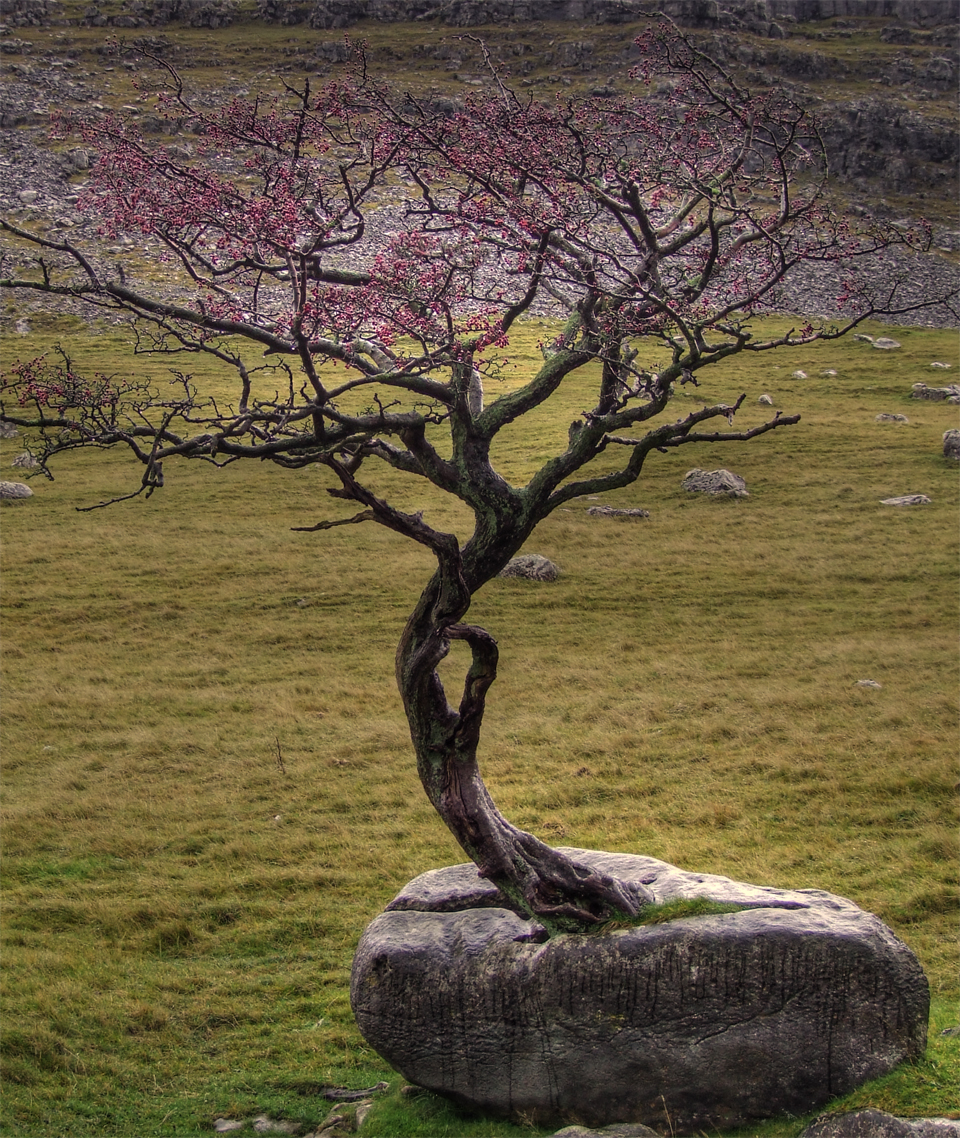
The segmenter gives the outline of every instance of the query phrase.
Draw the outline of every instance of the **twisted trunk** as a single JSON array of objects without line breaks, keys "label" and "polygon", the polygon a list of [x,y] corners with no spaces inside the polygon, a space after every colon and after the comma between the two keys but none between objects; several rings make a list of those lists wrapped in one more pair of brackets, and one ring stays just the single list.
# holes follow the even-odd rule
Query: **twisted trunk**
[{"label": "twisted trunk", "polygon": [[[572,860],[507,821],[498,810],[481,777],[477,756],[486,693],[496,676],[498,656],[496,640],[482,628],[460,622],[469,606],[470,594],[463,580],[458,557],[435,575],[408,622],[397,652],[397,678],[417,757],[419,775],[429,799],[462,848],[477,865],[480,874],[498,887],[509,906],[522,915],[534,917],[551,932],[570,930],[623,915],[633,915],[654,898],[645,889],[619,881]],[[464,640],[472,653],[458,710],[449,705],[436,668],[447,654],[452,640]],[[449,570],[455,567],[459,581],[450,581]]]}]

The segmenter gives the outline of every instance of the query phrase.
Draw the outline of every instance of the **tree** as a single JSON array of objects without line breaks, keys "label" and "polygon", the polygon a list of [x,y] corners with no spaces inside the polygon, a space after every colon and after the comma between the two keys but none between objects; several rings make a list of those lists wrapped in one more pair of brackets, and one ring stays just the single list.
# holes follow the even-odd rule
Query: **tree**
[{"label": "tree", "polygon": [[[82,208],[99,218],[102,238],[137,232],[153,239],[170,268],[165,288],[137,282],[135,264],[114,265],[101,245],[89,249],[0,222],[7,235],[34,251],[32,267],[0,275],[0,287],[81,303],[90,313],[124,313],[136,328],[136,351],[181,357],[205,353],[236,374],[236,399],[228,406],[201,395],[183,373],[171,398],[136,380],[81,376],[66,355],[16,364],[5,377],[1,419],[34,432],[41,467],[71,448],[126,446],[144,469],[137,495],[159,489],[168,458],[196,458],[218,467],[250,458],[294,469],[320,463],[335,479],[329,494],[354,504],[354,513],[303,528],[315,531],[372,520],[430,548],[438,564],[406,625],[396,656],[396,675],[426,795],[466,852],[517,909],[558,930],[637,912],[650,898],[644,891],[578,865],[501,816],[482,781],[477,756],[486,693],[497,675],[497,644],[486,630],[465,622],[472,596],[520,550],[540,521],[572,498],[626,487],[638,479],[649,455],[701,442],[745,441],[799,421],[779,413],[750,430],[733,425],[744,399],[666,416],[674,385],[696,384],[699,370],[733,356],[837,338],[867,318],[921,308],[901,295],[903,280],[857,269],[895,244],[920,248],[927,237],[879,227],[856,233],[826,203],[824,148],[806,113],[780,94],[753,95],[669,25],[661,22],[636,41],[643,54],[632,96],[541,103],[519,97],[492,67],[491,91],[451,114],[380,87],[366,76],[361,52],[351,81],[205,108],[193,105],[173,68],[159,109],[196,135],[196,153],[144,140],[132,122],[108,115],[74,125],[99,155]],[[491,445],[500,432],[585,375],[594,377],[589,405],[570,427],[568,443],[523,486],[509,485],[491,462]],[[846,320],[809,323],[773,338],[757,334],[756,317],[781,305],[792,270],[815,262],[844,267]],[[460,498],[472,511],[473,529],[461,540],[375,495],[365,474],[383,463]],[[497,374],[516,321],[546,302],[563,315],[562,329],[524,385],[483,405],[483,384]],[[450,705],[436,669],[455,640],[467,644],[471,659],[458,705]],[[373,208],[386,200],[403,220],[382,242],[369,239]],[[282,378],[282,393],[257,396],[260,369]]]}]

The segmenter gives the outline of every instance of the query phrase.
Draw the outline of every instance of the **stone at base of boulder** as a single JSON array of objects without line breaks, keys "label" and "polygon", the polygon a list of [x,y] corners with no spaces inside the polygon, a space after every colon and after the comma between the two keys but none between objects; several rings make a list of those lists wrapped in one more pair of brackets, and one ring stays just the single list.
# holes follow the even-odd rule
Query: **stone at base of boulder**
[{"label": "stone at base of boulder", "polygon": [[624,880],[643,882],[659,901],[698,897],[745,906],[742,911],[544,940],[542,928],[508,910],[498,892],[469,865],[434,871],[410,883],[364,933],[354,963],[350,997],[360,1030],[369,1044],[410,1081],[477,1110],[559,1125],[638,1123],[680,1135],[739,1126],[781,1113],[804,1114],[924,1051],[929,1000],[926,980],[914,955],[878,919],[845,899],[817,890],[779,890],[681,870],[649,857],[564,849],[576,861]]},{"label": "stone at base of boulder", "polygon": [[843,1114],[830,1114],[816,1120],[801,1133],[800,1138],[960,1138],[960,1122],[946,1119],[918,1119],[900,1118],[878,1110],[865,1109]]}]

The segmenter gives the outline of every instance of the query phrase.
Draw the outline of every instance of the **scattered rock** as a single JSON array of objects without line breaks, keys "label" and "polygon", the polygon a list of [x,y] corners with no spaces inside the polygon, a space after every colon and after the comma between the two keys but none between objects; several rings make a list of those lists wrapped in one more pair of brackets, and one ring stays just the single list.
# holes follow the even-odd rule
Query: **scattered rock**
[{"label": "scattered rock", "polygon": [[886,350],[892,350],[900,348],[902,344],[891,338],[885,337],[881,337],[872,341],[872,345],[875,349]]},{"label": "scattered rock", "polygon": [[760,395],[758,399],[758,403],[760,404],[772,406],[774,401],[770,395],[765,393]]},{"label": "scattered rock", "polygon": [[15,457],[11,465],[13,468],[34,469],[39,466],[39,461],[30,451],[26,451]]},{"label": "scattered rock", "polygon": [[866,342],[871,344],[875,343],[873,337],[863,333],[858,333],[851,336],[854,341]]},{"label": "scattered rock", "polygon": [[[689,872],[648,857],[565,848],[564,852],[586,867],[645,885],[658,901],[699,896],[745,906],[734,912],[548,939],[538,924],[517,916],[472,864],[437,870],[413,882],[365,930],[354,960],[350,1001],[365,1040],[409,1080],[473,1109],[559,1126],[573,1116],[590,1128],[631,1121],[683,1135],[736,1127],[780,1113],[804,1113],[924,1052],[929,1004],[927,983],[916,957],[879,919],[844,899],[820,890],[780,890]],[[431,899],[444,911],[426,911]]]},{"label": "scattered rock", "polygon": [[608,517],[633,518],[649,518],[651,513],[647,510],[638,508],[615,508],[603,505],[598,506],[592,506],[587,509],[587,514],[591,516]]},{"label": "scattered rock", "polygon": [[8,439],[17,437],[19,433],[16,427],[9,423],[5,422],[0,422],[0,439]]},{"label": "scattered rock", "polygon": [[876,689],[881,689],[882,685],[876,681],[871,679],[862,679],[857,681],[855,686]]},{"label": "scattered rock", "polygon": [[824,369],[819,373],[823,377],[835,377],[839,374],[836,369]]},{"label": "scattered rock", "polygon": [[553,1138],[660,1138],[657,1132],[642,1124],[628,1123],[618,1123],[598,1129],[591,1129],[576,1125],[570,1126],[556,1132]]},{"label": "scattered rock", "polygon": [[938,361],[934,361],[929,365],[933,368],[938,369],[949,369],[952,365],[948,363]]},{"label": "scattered rock", "polygon": [[801,370],[797,370],[792,373],[792,378],[799,379],[804,379],[808,378],[807,373]]},{"label": "scattered rock", "polygon": [[952,403],[960,403],[960,385],[954,384],[943,387],[931,387],[922,383],[917,383],[912,386],[911,398],[932,401],[946,401]]},{"label": "scattered rock", "polygon": [[907,417],[898,413],[881,413],[876,416],[876,422],[886,422],[903,424],[907,424],[909,421]]},{"label": "scattered rock", "polygon": [[301,1124],[291,1121],[273,1119],[267,1116],[262,1115],[255,1118],[252,1123],[255,1132],[264,1134],[273,1133],[280,1133],[294,1135],[299,1133],[302,1128]]},{"label": "scattered rock", "polygon": [[22,483],[7,481],[0,481],[0,499],[25,499],[33,496],[33,492],[31,488]]},{"label": "scattered rock", "polygon": [[720,496],[740,498],[749,496],[744,480],[739,476],[727,470],[723,469],[708,472],[696,468],[687,472],[682,482],[682,487],[690,492],[697,492]]},{"label": "scattered rock", "polygon": [[911,495],[905,495],[881,500],[881,504],[893,506],[911,506],[931,503],[931,499],[925,495],[921,494],[915,494]]},{"label": "scattered rock", "polygon": [[844,1114],[830,1114],[817,1119],[802,1132],[799,1138],[960,1138],[960,1122],[941,1118],[929,1119],[914,1119],[900,1118],[875,1109],[866,1109]]},{"label": "scattered rock", "polygon": [[520,578],[538,581],[553,581],[557,579],[560,573],[559,567],[542,555],[534,554],[522,554],[510,560],[498,576],[505,578]]},{"label": "scattered rock", "polygon": [[953,428],[946,431],[943,436],[943,454],[945,458],[960,462],[960,430]]},{"label": "scattered rock", "polygon": [[240,1120],[227,1119],[222,1117],[214,1120],[213,1126],[215,1131],[219,1133],[226,1133],[242,1129],[246,1123]]}]

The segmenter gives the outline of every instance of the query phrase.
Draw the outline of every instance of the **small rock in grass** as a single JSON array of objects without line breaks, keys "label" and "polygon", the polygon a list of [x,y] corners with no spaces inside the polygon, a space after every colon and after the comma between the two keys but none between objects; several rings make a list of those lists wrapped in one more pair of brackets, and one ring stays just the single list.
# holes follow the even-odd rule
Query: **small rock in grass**
[{"label": "small rock in grass", "polygon": [[903,424],[907,424],[909,421],[907,417],[901,414],[895,413],[881,413],[876,416],[876,422],[887,422]]},{"label": "small rock in grass", "polygon": [[657,1132],[643,1124],[637,1123],[617,1123],[598,1129],[591,1129],[577,1125],[569,1126],[555,1133],[551,1138],[659,1138]]},{"label": "small rock in grass", "polygon": [[510,561],[498,575],[504,578],[519,578],[540,581],[555,581],[559,575],[560,571],[557,566],[544,556],[536,554],[521,554]]},{"label": "small rock in grass", "polygon": [[876,681],[871,679],[862,679],[857,681],[855,686],[876,689],[881,689],[882,685]]},{"label": "small rock in grass", "polygon": [[946,431],[943,436],[943,454],[945,458],[960,462],[960,430],[953,428]]},{"label": "small rock in grass", "polygon": [[253,1119],[253,1129],[258,1133],[272,1133],[297,1134],[301,1129],[300,1124],[292,1121],[278,1120],[263,1115]]},{"label": "small rock in grass", "polygon": [[682,482],[682,487],[690,492],[697,492],[720,496],[740,498],[749,496],[744,480],[739,476],[727,470],[723,469],[712,471],[704,471],[696,468],[687,472]]},{"label": "small rock in grass", "polygon": [[895,506],[911,506],[931,503],[931,499],[925,495],[921,494],[915,494],[911,495],[905,495],[882,500],[880,504]]},{"label": "small rock in grass", "polygon": [[647,510],[636,508],[615,508],[601,505],[589,507],[586,512],[589,516],[604,517],[633,518],[649,518],[651,513]]},{"label": "small rock in grass", "polygon": [[235,1120],[223,1118],[216,1118],[213,1124],[214,1130],[219,1133],[225,1133],[235,1131],[243,1128],[244,1122],[240,1120]]},{"label": "small rock in grass", "polygon": [[949,369],[952,365],[945,362],[935,361],[929,365],[933,368],[940,369]]},{"label": "small rock in grass", "polygon": [[825,369],[820,371],[820,375],[824,377],[835,377],[839,374],[836,369]]},{"label": "small rock in grass", "polygon": [[911,398],[932,401],[944,401],[952,403],[960,402],[960,385],[955,384],[942,387],[930,387],[922,383],[917,383],[912,386],[911,393]]},{"label": "small rock in grass", "polygon": [[0,499],[8,499],[12,500],[21,499],[25,499],[33,496],[33,492],[31,488],[22,483],[6,481],[0,481]]},{"label": "small rock in grass", "polygon": [[758,399],[758,403],[772,406],[774,402],[772,398],[769,394],[763,393]]},{"label": "small rock in grass", "polygon": [[805,379],[809,376],[803,370],[797,370],[792,373],[792,377],[798,379]]},{"label": "small rock in grass", "polygon": [[888,337],[881,337],[874,340],[872,345],[875,349],[886,350],[900,349],[901,345],[898,341]]}]

